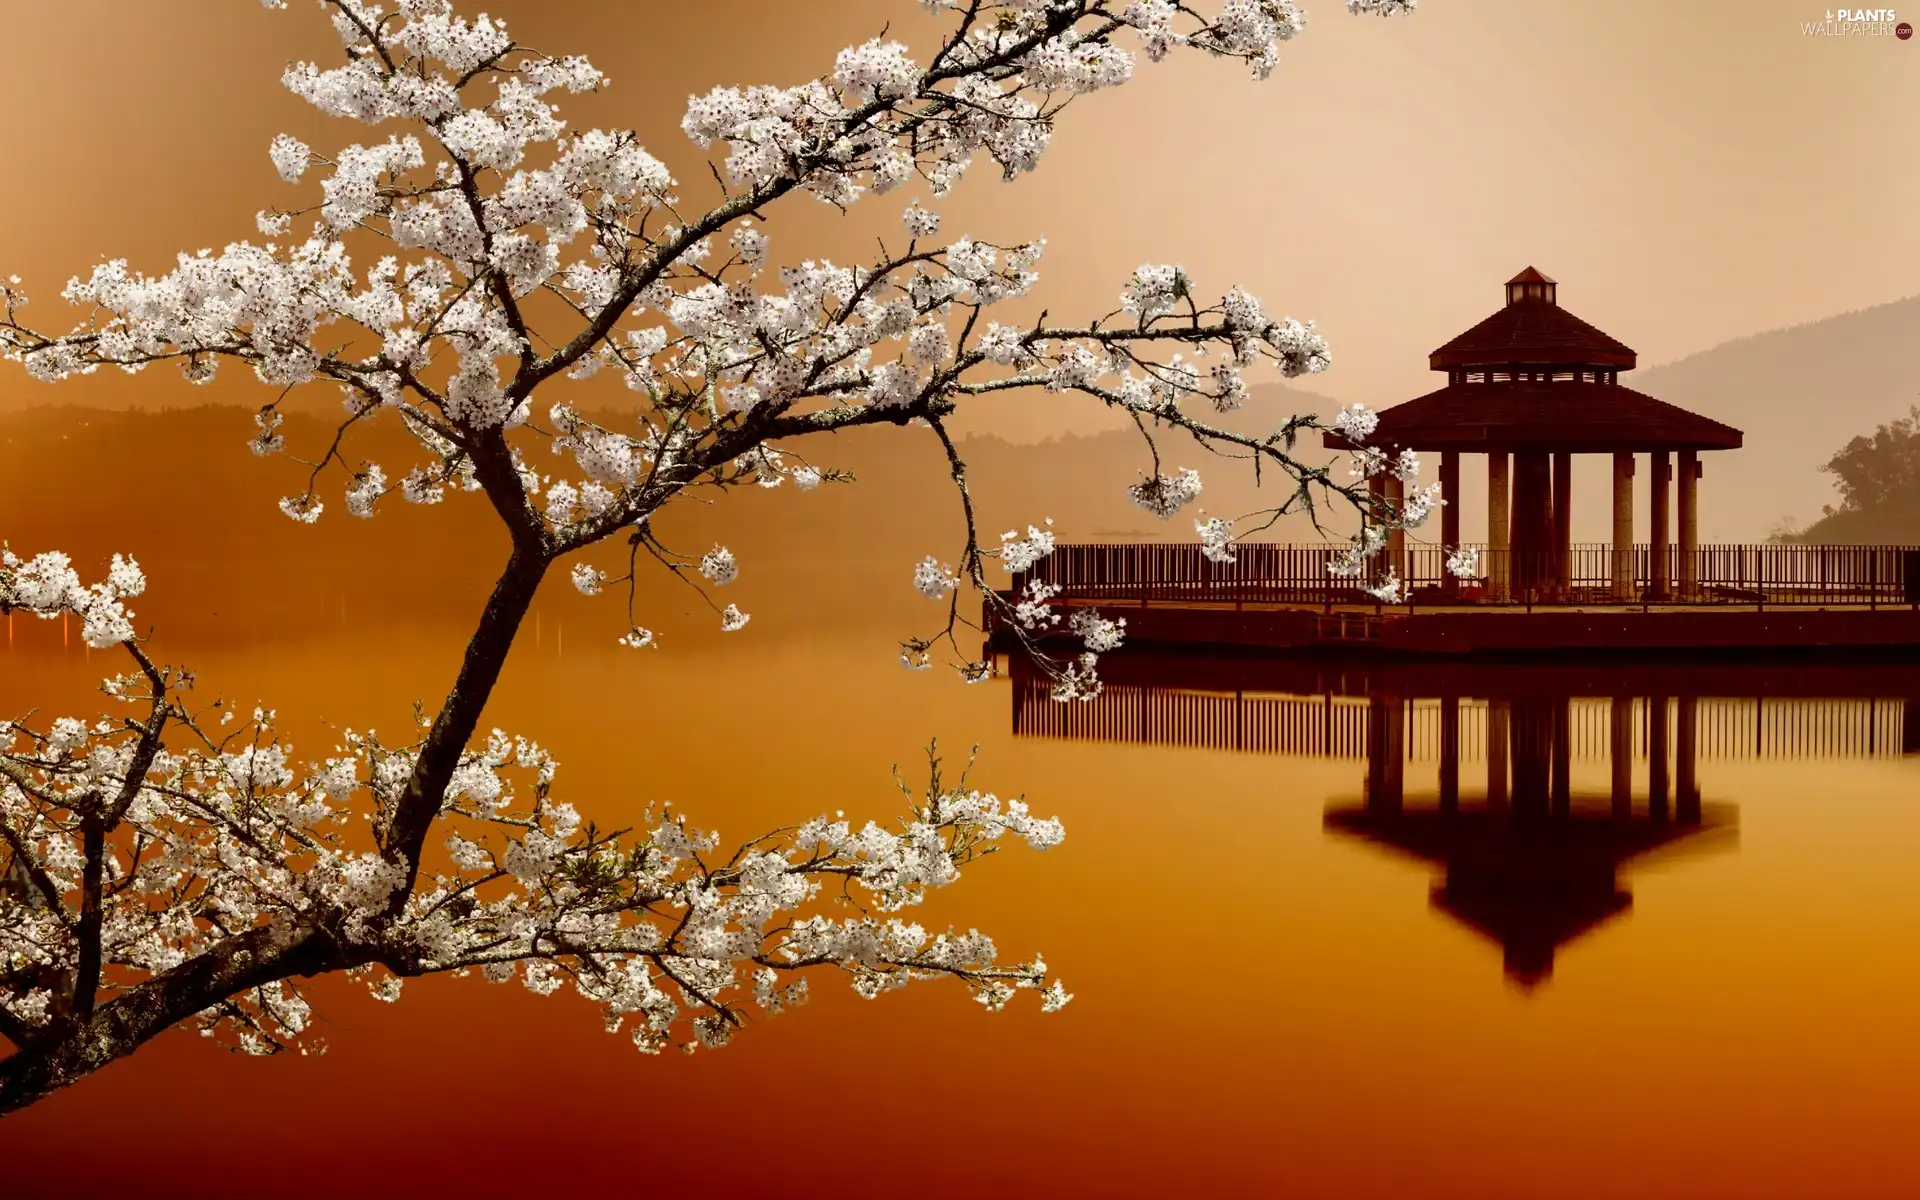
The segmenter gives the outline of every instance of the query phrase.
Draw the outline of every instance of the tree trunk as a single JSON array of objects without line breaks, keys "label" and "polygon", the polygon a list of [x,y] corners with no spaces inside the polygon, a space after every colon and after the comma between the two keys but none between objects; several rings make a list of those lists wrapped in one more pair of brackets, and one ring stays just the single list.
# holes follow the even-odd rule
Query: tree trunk
[{"label": "tree trunk", "polygon": [[434,720],[405,793],[397,805],[386,839],[387,859],[403,863],[407,870],[406,885],[394,893],[395,912],[411,893],[417,875],[420,855],[429,830],[438,816],[445,792],[460,758],[476,728],[549,562],[542,550],[517,544],[506,568],[492,591],[476,631],[470,639],[459,675]]},{"label": "tree trunk", "polygon": [[278,979],[353,966],[326,933],[310,932],[285,949],[274,950],[274,931],[258,927],[184,963],[99,1007],[90,1018],[50,1030],[49,1039],[21,1047],[0,1065],[0,1116],[17,1111],[128,1055],[165,1030],[224,999]]}]

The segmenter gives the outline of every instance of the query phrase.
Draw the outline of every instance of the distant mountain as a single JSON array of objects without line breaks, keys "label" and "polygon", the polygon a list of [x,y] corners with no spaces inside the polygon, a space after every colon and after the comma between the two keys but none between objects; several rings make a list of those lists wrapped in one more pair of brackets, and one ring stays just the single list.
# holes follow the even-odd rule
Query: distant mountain
[{"label": "distant mountain", "polygon": [[1920,296],[1730,342],[1667,364],[1631,372],[1622,383],[1742,429],[1747,437],[1742,450],[1708,455],[1701,491],[1703,537],[1732,540],[1757,540],[1785,520],[1802,527],[1820,517],[1823,506],[1837,501],[1831,478],[1818,469],[1849,440],[1905,413],[1920,392]]},{"label": "distant mountain", "polygon": [[1877,506],[1870,509],[1838,511],[1799,531],[1796,540],[1818,544],[1883,544],[1920,545],[1920,505],[1908,501]]},{"label": "distant mountain", "polygon": [[[471,621],[507,551],[505,537],[478,496],[455,494],[441,505],[421,509],[391,495],[374,521],[352,519],[339,500],[344,481],[336,466],[320,489],[328,508],[315,526],[295,525],[277,511],[276,500],[305,486],[306,471],[288,458],[257,459],[244,448],[254,429],[249,408],[208,406],[160,411],[45,407],[0,414],[0,536],[22,553],[57,547],[73,554],[91,579],[112,552],[131,552],[147,567],[154,593],[134,606],[143,620],[158,620],[172,641],[238,641],[277,625],[349,620],[375,614],[437,627]],[[962,508],[938,442],[929,431],[887,427],[805,439],[796,445],[816,464],[851,469],[858,481],[801,494],[793,486],[737,492],[712,505],[675,505],[655,526],[674,550],[697,554],[723,541],[743,564],[740,582],[721,599],[737,600],[764,633],[874,624],[904,634],[933,611],[908,585],[914,564],[930,554],[950,563],[963,544]],[[1123,491],[1151,462],[1138,433],[1129,430],[1019,445],[988,436],[961,441],[983,544],[1051,517],[1061,540],[1192,540],[1191,511],[1163,523],[1130,502]],[[1162,435],[1163,466],[1200,468],[1206,488],[1198,508],[1229,516],[1279,504],[1288,494],[1273,475],[1258,489],[1245,463],[1217,460],[1184,436]],[[696,593],[644,562],[636,618],[656,628],[708,629],[713,620]],[[557,576],[542,590],[542,608],[611,635],[623,629],[619,600],[580,598]],[[345,447],[350,461],[379,461],[395,479],[422,456],[394,422],[380,422]],[[1296,408],[1331,403],[1273,388],[1232,416],[1247,428],[1271,428]],[[317,417],[295,413],[283,427],[290,451],[317,458],[326,434]],[[600,547],[593,561],[617,574],[622,568],[620,547]],[[1262,536],[1310,539],[1312,528],[1297,520]],[[1303,460],[1319,463],[1333,458],[1313,440],[1300,449]]]}]

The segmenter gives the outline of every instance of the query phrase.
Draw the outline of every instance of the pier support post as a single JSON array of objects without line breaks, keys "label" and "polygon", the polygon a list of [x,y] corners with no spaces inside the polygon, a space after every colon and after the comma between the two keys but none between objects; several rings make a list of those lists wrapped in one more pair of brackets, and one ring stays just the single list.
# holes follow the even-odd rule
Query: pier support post
[{"label": "pier support post", "polygon": [[1515,453],[1511,585],[1517,599],[1543,600],[1552,588],[1558,574],[1552,567],[1555,530],[1551,473],[1551,456],[1545,451],[1528,450]]},{"label": "pier support post", "polygon": [[1376,695],[1370,697],[1368,717],[1368,807],[1374,811],[1397,812],[1402,808],[1405,751],[1404,734],[1404,703],[1400,697]]},{"label": "pier support post", "polygon": [[1675,803],[1677,819],[1683,823],[1699,824],[1701,818],[1701,803],[1697,779],[1698,698],[1690,695],[1678,697],[1675,745],[1676,762],[1675,781]]},{"label": "pier support post", "polygon": [[1615,601],[1625,603],[1634,600],[1633,528],[1633,502],[1632,483],[1635,459],[1632,453],[1614,453],[1613,461],[1612,589]]},{"label": "pier support post", "polygon": [[[1372,509],[1364,519],[1369,523],[1385,521],[1385,508],[1388,503],[1387,480],[1392,476],[1383,472],[1370,477],[1367,482]],[[1365,566],[1363,578],[1367,587],[1381,582],[1387,564],[1379,557],[1375,557]]]},{"label": "pier support post", "polygon": [[1488,453],[1488,556],[1487,571],[1489,599],[1496,602],[1506,602],[1511,599],[1510,542],[1511,457],[1505,450]]},{"label": "pier support post", "polygon": [[1668,451],[1657,451],[1650,454],[1650,544],[1651,556],[1649,594],[1653,601],[1663,601],[1669,599],[1670,559],[1669,483],[1672,473]]},{"label": "pier support post", "polygon": [[[1441,532],[1442,554],[1450,554],[1459,548],[1460,540],[1459,453],[1453,450],[1446,450],[1441,453],[1439,472],[1441,494],[1445,504],[1441,511]],[[1443,594],[1451,599],[1458,591],[1458,581],[1445,569],[1444,560],[1440,568]]]},{"label": "pier support post", "polygon": [[1459,775],[1459,697],[1449,695],[1441,698],[1440,715],[1439,804],[1442,811],[1452,812],[1458,809]]},{"label": "pier support post", "polygon": [[1647,712],[1649,727],[1649,816],[1653,821],[1664,821],[1668,815],[1669,757],[1668,698],[1662,694],[1648,698]]},{"label": "pier support post", "polygon": [[1550,785],[1552,809],[1555,815],[1563,817],[1569,815],[1571,806],[1570,773],[1572,751],[1571,740],[1571,698],[1561,698],[1555,702],[1552,714],[1552,756]]},{"label": "pier support post", "polygon": [[1488,809],[1493,812],[1503,812],[1507,809],[1509,792],[1508,775],[1510,710],[1508,701],[1490,698],[1488,702],[1486,744],[1487,782],[1486,792]]},{"label": "pier support post", "polygon": [[1571,505],[1572,453],[1562,451],[1552,455],[1553,549],[1549,557],[1554,566],[1550,583],[1556,598],[1564,601],[1570,599],[1572,574],[1571,543]]},{"label": "pier support post", "polygon": [[1630,819],[1632,803],[1632,781],[1633,743],[1631,722],[1633,702],[1629,696],[1615,696],[1611,698],[1610,727],[1611,806],[1614,819],[1622,821]]},{"label": "pier support post", "polygon": [[1550,812],[1557,705],[1535,698],[1526,698],[1513,702],[1511,712],[1512,748],[1512,814],[1515,822],[1543,820]]},{"label": "pier support post", "polygon": [[[1406,537],[1404,529],[1397,526],[1390,531],[1385,549],[1389,568],[1410,592],[1411,585],[1406,552]],[[1385,498],[1394,511],[1394,519],[1398,521],[1404,508],[1405,496],[1405,482],[1397,475],[1389,473],[1385,478]]]},{"label": "pier support post", "polygon": [[1698,600],[1698,518],[1697,499],[1701,465],[1697,452],[1688,450],[1679,453],[1677,513],[1679,552],[1679,593],[1682,600]]}]

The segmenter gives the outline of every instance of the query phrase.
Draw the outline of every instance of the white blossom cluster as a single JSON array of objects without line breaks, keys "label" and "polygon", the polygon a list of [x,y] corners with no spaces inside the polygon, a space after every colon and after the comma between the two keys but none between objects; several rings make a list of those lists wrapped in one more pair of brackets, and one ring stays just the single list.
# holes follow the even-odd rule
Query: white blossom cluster
[{"label": "white blossom cluster", "polygon": [[[542,577],[578,551],[617,536],[714,587],[732,583],[740,568],[723,546],[694,557],[661,546],[652,519],[671,502],[742,486],[814,488],[849,475],[801,460],[799,438],[875,423],[935,431],[965,497],[964,469],[942,423],[964,397],[1016,388],[1079,394],[1324,487],[1325,474],[1287,457],[1293,429],[1259,440],[1205,423],[1247,401],[1247,372],[1265,360],[1287,377],[1326,369],[1329,350],[1311,323],[1275,318],[1239,288],[1208,304],[1177,266],[1138,271],[1117,316],[1064,326],[991,319],[1034,288],[1044,240],[1005,244],[942,232],[936,205],[978,161],[1010,178],[1035,169],[1069,100],[1129,82],[1138,65],[1186,49],[1238,61],[1264,77],[1304,22],[1291,0],[997,0],[922,0],[948,20],[941,45],[923,57],[882,38],[849,48],[798,86],[722,87],[690,100],[680,128],[713,157],[719,198],[698,206],[631,131],[570,128],[556,101],[606,84],[589,61],[520,45],[500,20],[460,15],[449,0],[323,0],[344,60],[287,66],[283,85],[322,113],[369,127],[330,154],[281,133],[264,150],[290,201],[258,213],[257,235],[181,256],[157,274],[116,258],[69,282],[61,295],[83,311],[64,334],[30,328],[19,279],[0,284],[0,352],[41,380],[172,362],[200,383],[231,359],[280,394],[312,384],[339,390],[345,417],[283,513],[306,524],[323,516],[323,482],[354,517],[373,516],[391,491],[418,505],[479,493],[509,532],[513,551],[445,707],[404,747],[351,733],[326,763],[296,764],[268,714],[192,713],[180,694],[192,679],[152,665],[121,603],[144,583],[130,559],[83,588],[65,558],[0,559],[0,606],[80,616],[90,645],[122,645],[141,671],[107,686],[143,719],[0,727],[0,1033],[45,1069],[28,1091],[0,1070],[0,1114],[108,1062],[190,1015],[253,1051],[299,1044],[312,1022],[297,979],[351,969],[387,1000],[411,974],[471,970],[547,993],[571,983],[646,1047],[724,1041],[748,1003],[775,1012],[804,998],[795,971],[834,965],[869,996],[925,975],[957,976],[990,1008],[1030,988],[1052,1009],[1068,1000],[1040,961],[1000,966],[987,938],[878,917],[809,912],[821,881],[856,885],[881,914],[912,902],[1006,833],[1045,847],[1059,832],[1015,803],[935,784],[899,830],[821,822],[715,857],[712,839],[663,814],[642,837],[617,842],[549,795],[552,761],[530,744],[496,735],[478,751],[479,718]],[[1024,631],[1056,628],[1058,589],[1037,569],[1055,545],[1050,528],[979,545],[970,501],[965,556],[914,576],[924,595],[979,587]],[[844,206],[902,188],[905,244],[854,265],[788,252],[769,232],[790,197]],[[607,429],[534,392],[607,371],[633,393],[633,418]],[[1097,694],[1096,654],[1121,642],[1123,626],[1086,609],[1069,622],[1085,647],[1056,677],[1059,699]],[[398,419],[420,457],[404,469],[348,457],[357,424]],[[1167,516],[1199,495],[1198,473],[1158,474],[1133,498]],[[263,457],[287,451],[277,399],[261,408],[249,448]],[[1016,603],[991,595],[983,565],[992,556],[1027,582]],[[563,568],[589,594],[620,581],[577,559]],[[1402,0],[1349,0],[1353,11],[1405,11]],[[630,611],[626,646],[656,644]],[[751,620],[731,603],[718,612],[723,632]]]},{"label": "white blossom cluster", "polygon": [[135,635],[130,621],[134,614],[125,608],[123,600],[142,594],[147,583],[135,559],[114,555],[106,577],[93,585],[83,585],[68,556],[58,551],[43,552],[28,560],[21,560],[5,543],[0,543],[0,614],[23,610],[43,619],[53,619],[69,612],[81,619],[81,637],[90,647],[105,648],[131,640]]},{"label": "white blossom cluster", "polygon": [[1203,556],[1209,561],[1222,564],[1228,564],[1237,561],[1233,551],[1234,544],[1231,521],[1223,518],[1206,518],[1203,511],[1202,518],[1195,521],[1195,529],[1200,541]]},{"label": "white blossom cluster", "polygon": [[1157,475],[1127,487],[1128,495],[1135,503],[1161,519],[1167,519],[1198,497],[1202,486],[1198,471],[1182,468],[1176,475]]},{"label": "white blossom cluster", "polygon": [[1449,551],[1445,566],[1448,573],[1455,578],[1472,579],[1478,577],[1480,568],[1479,549],[1472,547],[1453,548]]},{"label": "white blossom cluster", "polygon": [[[605,1009],[609,1029],[626,1028],[639,1048],[724,1043],[752,1007],[775,1012],[804,1000],[809,970],[836,967],[867,997],[922,979],[954,977],[994,1010],[1021,989],[1040,992],[1049,1011],[1070,999],[1040,960],[1003,964],[992,941],[975,930],[939,932],[897,917],[1008,835],[1042,851],[1062,841],[1060,822],[1035,816],[1023,802],[941,782],[938,762],[916,807],[894,828],[821,817],[727,853],[668,808],[647,815],[639,836],[617,839],[553,795],[556,761],[537,744],[497,730],[458,760],[441,806],[438,839],[415,882],[384,844],[422,746],[387,746],[374,733],[348,730],[326,761],[299,763],[266,709],[229,727],[185,706],[190,680],[141,661],[143,673],[109,681],[107,689],[135,718],[0,724],[0,1033],[29,1048],[83,1008],[102,1005],[240,937],[306,966],[361,975],[379,998],[397,998],[401,979],[441,971],[520,983],[543,996],[568,985]],[[221,998],[197,1016],[202,1028],[256,1054],[303,1046],[312,1015],[296,981],[276,976]],[[45,611],[72,599],[59,567],[43,557],[33,571],[10,570],[7,586]],[[854,916],[828,910],[823,886],[852,886],[864,901]],[[101,911],[97,933],[79,918],[90,907]]]},{"label": "white blossom cluster", "polygon": [[[1418,529],[1447,502],[1438,483],[1408,490],[1394,510],[1374,513],[1346,549],[1329,559],[1328,571],[1337,578],[1358,578],[1368,574],[1370,561],[1386,546],[1390,531]],[[1338,411],[1328,426],[1354,446],[1351,475],[1365,481],[1388,473],[1405,485],[1415,484],[1422,468],[1416,451],[1405,447],[1392,454],[1381,446],[1363,444],[1378,429],[1378,415],[1359,403]],[[1450,548],[1444,569],[1456,578],[1474,578],[1478,572],[1478,553],[1472,549]],[[1405,599],[1411,590],[1389,570],[1383,579],[1360,590],[1388,604]],[[1411,11],[1413,4],[1395,7],[1394,11]]]},{"label": "white blossom cluster", "polygon": [[[449,485],[480,492],[515,523],[535,513],[555,559],[632,526],[696,487],[794,482],[805,491],[833,474],[784,463],[775,442],[853,424],[937,418],[964,394],[1020,386],[1078,392],[1220,437],[1178,409],[1190,397],[1227,412],[1247,401],[1246,370],[1264,357],[1289,376],[1326,369],[1328,347],[1310,323],[1271,319],[1256,298],[1237,288],[1203,306],[1192,279],[1176,265],[1141,266],[1123,294],[1124,322],[1055,328],[979,320],[981,310],[1031,291],[1044,241],[1003,246],[964,236],[934,245],[940,214],[914,198],[901,219],[914,245],[866,265],[775,257],[764,214],[788,193],[806,192],[840,206],[919,180],[937,201],[982,157],[1014,176],[1037,165],[1067,99],[1129,82],[1139,51],[1155,62],[1181,47],[1243,61],[1264,76],[1305,21],[1291,0],[1220,0],[1211,13],[1165,0],[1008,0],[959,8],[939,50],[919,60],[902,43],[877,39],[841,51],[829,72],[795,86],[720,87],[690,100],[681,126],[695,144],[720,154],[731,193],[703,213],[684,212],[672,174],[628,132],[568,127],[555,99],[607,83],[587,59],[526,48],[496,19],[461,16],[448,0],[322,0],[346,55],[342,65],[293,64],[282,82],[321,112],[380,128],[378,135],[323,156],[289,133],[272,138],[267,156],[281,181],[312,189],[308,202],[261,213],[262,237],[188,255],[157,276],[113,259],[67,285],[65,299],[90,310],[72,333],[48,336],[19,323],[25,292],[6,284],[0,347],[41,379],[172,360],[203,382],[229,357],[277,388],[314,383],[340,388],[351,424],[393,409],[427,456],[402,472],[329,453],[304,493],[281,501],[289,518],[311,524],[327,507],[313,489],[332,463],[343,468],[346,511],[365,518],[394,490],[411,503],[439,503]],[[640,403],[632,427],[603,430],[555,406],[547,444],[572,470],[538,471],[514,432],[536,420],[530,394],[546,381],[615,371]],[[1134,489],[1153,512],[1171,513],[1198,487],[1196,475]],[[262,455],[284,450],[276,405],[266,406],[252,448]],[[348,238],[381,240],[377,257],[355,261]],[[1354,11],[1396,12],[1412,5],[1363,1]]]}]

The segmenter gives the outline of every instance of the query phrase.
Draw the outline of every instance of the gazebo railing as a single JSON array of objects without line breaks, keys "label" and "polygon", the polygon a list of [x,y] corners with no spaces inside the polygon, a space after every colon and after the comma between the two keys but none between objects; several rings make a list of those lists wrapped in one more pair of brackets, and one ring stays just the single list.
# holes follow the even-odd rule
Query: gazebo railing
[{"label": "gazebo railing", "polygon": [[1408,545],[1396,561],[1382,550],[1370,579],[1337,578],[1328,568],[1345,547],[1322,544],[1240,543],[1230,564],[1208,561],[1197,543],[1061,544],[1028,574],[1060,589],[1061,598],[1133,602],[1376,604],[1361,588],[1378,581],[1389,564],[1412,587],[1415,604],[1490,604],[1889,605],[1920,604],[1920,545],[1715,544],[1684,551],[1672,545],[1658,559],[1649,543],[1638,543],[1620,564],[1610,543],[1576,543],[1564,557],[1552,551],[1528,554],[1477,547],[1477,573],[1470,579],[1453,579],[1445,570],[1447,551],[1428,544]]}]

